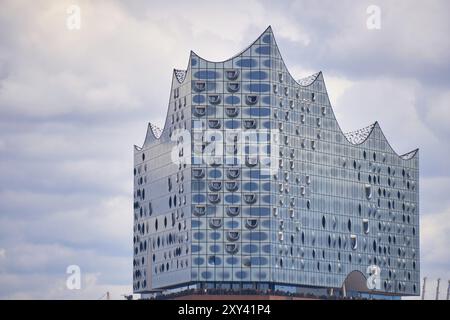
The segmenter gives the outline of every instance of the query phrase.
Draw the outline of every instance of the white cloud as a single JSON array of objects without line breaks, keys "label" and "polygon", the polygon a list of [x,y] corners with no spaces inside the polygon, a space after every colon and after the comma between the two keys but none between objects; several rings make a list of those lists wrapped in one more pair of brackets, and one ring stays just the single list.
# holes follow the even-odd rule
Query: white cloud
[{"label": "white cloud", "polygon": [[450,121],[450,90],[436,90],[432,92],[427,94],[426,93],[424,104],[425,110],[423,110],[425,123],[431,128],[435,129],[438,135],[445,139],[447,137],[450,135],[450,129],[449,125]]},{"label": "white cloud", "polygon": [[351,89],[354,84],[355,86],[355,82],[353,82],[343,77],[338,76],[326,75],[324,78],[329,97],[331,105],[334,107],[342,96],[347,92],[347,90]]},{"label": "white cloud", "polygon": [[[385,132],[389,140],[395,139],[407,142],[409,141],[404,137],[409,137],[411,144],[417,143],[417,138],[420,138],[426,130],[418,117],[415,107],[415,92],[419,86],[413,81],[406,79],[379,78],[370,80],[358,81],[352,84],[344,83],[344,91],[336,102],[334,108],[341,126],[347,131],[358,129],[363,126],[379,121],[381,127]],[[408,151],[416,147],[416,145],[412,145],[405,150],[398,150],[394,142],[394,147],[399,153]],[[409,124],[406,126],[399,126],[398,123]]]},{"label": "white cloud", "polygon": [[101,250],[110,250],[114,248],[118,254],[123,254],[129,247],[131,255],[132,236],[131,238],[133,217],[130,211],[132,204],[131,198],[123,196],[111,197],[94,197],[67,195],[69,196],[37,194],[24,194],[20,196],[11,193],[5,198],[18,202],[25,197],[38,208],[39,212],[33,212],[32,207],[17,204],[16,208],[24,208],[8,215],[0,217],[1,224],[0,229],[3,237],[7,237],[9,245],[14,244],[19,240],[27,239],[36,243],[64,243],[74,247],[92,247]]}]

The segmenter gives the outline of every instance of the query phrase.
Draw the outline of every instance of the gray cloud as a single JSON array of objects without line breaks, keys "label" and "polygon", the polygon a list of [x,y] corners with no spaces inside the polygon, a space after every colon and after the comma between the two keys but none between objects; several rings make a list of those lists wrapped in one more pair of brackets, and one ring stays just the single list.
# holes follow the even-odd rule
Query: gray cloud
[{"label": "gray cloud", "polygon": [[[219,61],[232,56],[244,48],[271,23],[286,63],[296,77],[308,76],[307,72],[323,70],[335,111],[343,129],[349,131],[378,121],[397,153],[404,153],[416,147],[421,148],[422,273],[433,279],[449,277],[450,269],[449,245],[450,205],[446,191],[450,185],[447,160],[450,156],[450,108],[450,45],[447,1],[376,1],[382,10],[381,31],[369,31],[366,27],[368,1],[243,1],[234,0],[225,2],[197,1],[148,2],[102,1],[3,1],[0,13],[0,208],[0,298],[97,298],[110,290],[116,298],[131,291],[132,249],[132,144],[142,144],[148,120],[162,125],[166,112],[172,68],[185,68],[191,49],[207,59]],[[65,27],[66,7],[77,2],[82,9],[82,27],[80,31],[70,31]],[[71,264],[80,264],[83,275],[83,290],[67,290],[65,268]]]}]

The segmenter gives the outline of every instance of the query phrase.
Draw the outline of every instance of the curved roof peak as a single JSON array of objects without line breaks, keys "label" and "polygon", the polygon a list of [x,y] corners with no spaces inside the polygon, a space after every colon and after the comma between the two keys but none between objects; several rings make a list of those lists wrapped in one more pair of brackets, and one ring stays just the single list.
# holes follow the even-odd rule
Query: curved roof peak
[{"label": "curved roof peak", "polygon": [[415,157],[419,150],[420,149],[417,149],[413,150],[407,153],[400,156],[401,158],[405,160],[409,160]]},{"label": "curved roof peak", "polygon": [[376,122],[366,127],[353,131],[344,133],[344,135],[348,141],[352,144],[356,145],[364,143],[372,134],[376,128],[380,132],[384,140],[388,144],[390,149],[400,158],[404,160],[410,160],[414,158],[418,153],[418,149],[413,150],[405,154],[400,155],[394,150],[385,136],[377,120]]},{"label": "curved roof peak", "polygon": [[370,135],[377,123],[377,122],[374,123],[366,127],[353,131],[345,133],[344,134],[344,135],[349,142],[356,145],[356,144],[360,144],[364,142]]},{"label": "curved roof peak", "polygon": [[159,139],[161,137],[163,130],[159,127],[151,123],[149,123],[149,128],[150,128],[152,133],[156,139]]},{"label": "curved roof peak", "polygon": [[147,130],[145,138],[143,143],[141,147],[137,146],[135,146],[135,149],[139,151],[140,150],[142,150],[145,146],[147,144],[150,142],[157,140],[158,140],[161,138],[163,131],[164,130],[155,125],[149,122],[147,126]]},{"label": "curved roof peak", "polygon": [[[252,43],[238,53],[234,55],[230,58],[220,61],[212,61],[204,58],[195,52],[195,51],[191,50],[191,56],[193,55],[205,61],[213,63],[221,63],[232,60],[234,58],[236,58],[242,55],[253,46],[257,44],[259,40],[261,40],[261,44],[267,43],[271,43],[273,40],[273,44],[278,48],[275,40],[273,34],[272,27],[269,25]],[[269,35],[272,37],[267,37]]]},{"label": "curved roof peak", "polygon": [[[243,50],[229,58],[221,61],[214,61],[206,59],[201,56],[194,51],[191,50],[190,55],[190,59],[193,57],[200,59],[209,63],[223,63],[228,62],[234,59],[243,56],[247,57],[249,51],[252,54],[252,48],[255,48],[255,51],[262,50],[264,55],[271,56],[275,56],[281,58],[284,66],[290,77],[298,86],[306,87],[311,85],[321,76],[322,72],[320,71],[297,81],[290,73],[286,65],[285,64],[280,51],[271,26],[269,25],[254,41]],[[267,51],[268,46],[271,46],[273,50]]]},{"label": "curved roof peak", "polygon": [[318,78],[321,73],[321,71],[318,72],[313,74],[309,76],[302,78],[298,80],[297,81],[298,84],[302,86],[308,86],[312,84]]},{"label": "curved roof peak", "polygon": [[174,69],[174,73],[176,78],[179,83],[185,82],[184,81],[184,80],[186,76],[187,70],[184,70]]}]

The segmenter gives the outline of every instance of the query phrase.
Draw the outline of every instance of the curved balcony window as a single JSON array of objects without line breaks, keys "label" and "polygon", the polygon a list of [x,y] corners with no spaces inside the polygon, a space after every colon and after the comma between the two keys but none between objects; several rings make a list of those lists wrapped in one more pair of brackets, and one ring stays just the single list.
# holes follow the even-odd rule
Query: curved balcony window
[{"label": "curved balcony window", "polygon": [[193,214],[196,216],[201,216],[205,215],[206,211],[206,206],[204,205],[198,205],[194,207]]},{"label": "curved balcony window", "polygon": [[256,202],[257,198],[256,194],[252,193],[247,193],[249,194],[244,194],[243,197],[244,197],[244,201],[249,204],[252,204]]},{"label": "curved balcony window", "polygon": [[230,254],[234,254],[238,252],[239,248],[237,244],[226,244],[225,248],[226,252]]},{"label": "curved balcony window", "polygon": [[326,115],[326,108],[327,107],[323,106],[322,105],[321,110],[322,115]]},{"label": "curved balcony window", "polygon": [[239,74],[239,70],[235,69],[229,69],[228,71],[227,69],[225,73],[228,80],[236,80],[238,78]]},{"label": "curved balcony window", "polygon": [[214,119],[210,119],[209,121],[208,119],[208,124],[209,128],[214,129],[219,129],[221,127],[221,123],[220,120]]},{"label": "curved balcony window", "polygon": [[294,101],[293,100],[289,100],[289,107],[292,109],[294,109]]},{"label": "curved balcony window", "polygon": [[216,167],[222,165],[222,157],[220,156],[212,156],[208,157],[210,158],[208,164],[214,167]]},{"label": "curved balcony window", "polygon": [[305,122],[305,115],[303,114],[300,115],[300,120],[303,125]]},{"label": "curved balcony window", "polygon": [[289,87],[285,87],[284,90],[286,96],[289,95]]},{"label": "curved balcony window", "polygon": [[199,179],[204,178],[205,176],[205,169],[193,169],[193,174],[194,178]]},{"label": "curved balcony window", "polygon": [[301,196],[305,196],[306,192],[306,190],[305,186],[300,186],[300,192]]},{"label": "curved balcony window", "polygon": [[206,113],[206,109],[205,107],[197,106],[195,108],[194,106],[193,112],[195,116],[200,117],[204,116]]},{"label": "curved balcony window", "polygon": [[289,214],[291,218],[294,218],[295,216],[295,210],[292,208],[289,209]]},{"label": "curved balcony window", "polygon": [[211,193],[213,194],[208,194],[208,198],[209,202],[213,203],[217,203],[220,202],[220,195],[216,193]]},{"label": "curved balcony window", "polygon": [[273,86],[273,90],[274,94],[277,94],[278,92],[278,87],[275,83]]},{"label": "curved balcony window", "polygon": [[233,231],[229,231],[227,234],[227,240],[231,241],[235,241],[239,240],[240,236],[239,232]]},{"label": "curved balcony window", "polygon": [[246,156],[245,161],[246,165],[249,167],[253,167],[257,165],[258,163],[258,157],[256,156]]},{"label": "curved balcony window", "polygon": [[232,192],[237,190],[239,186],[237,182],[235,181],[227,181],[226,183],[225,181],[225,186],[228,191]]},{"label": "curved balcony window", "polygon": [[294,163],[294,161],[292,160],[290,160],[290,169],[293,170],[295,166]]},{"label": "curved balcony window", "polygon": [[194,84],[195,91],[200,92],[205,90],[206,88],[206,82],[204,81],[196,81]]},{"label": "curved balcony window", "polygon": [[227,86],[227,90],[232,93],[234,93],[238,91],[239,91],[240,87],[240,84],[237,82],[228,82]]},{"label": "curved balcony window", "polygon": [[304,138],[301,142],[301,148],[305,148],[306,146],[306,142]]},{"label": "curved balcony window", "polygon": [[311,182],[311,178],[308,174],[305,178],[306,182],[307,185],[308,183],[308,186]]},{"label": "curved balcony window", "polygon": [[365,187],[365,194],[367,199],[370,200],[372,197],[372,188],[370,184],[366,184]]},{"label": "curved balcony window", "polygon": [[235,179],[239,177],[240,173],[240,170],[238,169],[233,168],[229,168],[227,172],[227,177],[231,179]]},{"label": "curved balcony window", "polygon": [[214,95],[209,95],[208,98],[209,103],[215,105],[220,103],[221,102],[221,98],[220,95],[216,94],[212,94]]},{"label": "curved balcony window", "polygon": [[230,216],[234,217],[238,215],[239,215],[240,211],[240,207],[236,206],[228,206],[226,210],[227,214]]},{"label": "curved balcony window", "polygon": [[250,120],[244,120],[244,125],[245,129],[256,129],[256,120],[252,119],[248,119]]},{"label": "curved balcony window", "polygon": [[209,220],[209,226],[214,229],[217,229],[221,227],[222,225],[222,219],[218,218],[213,218]]},{"label": "curved balcony window", "polygon": [[236,117],[239,113],[239,109],[236,107],[226,107],[225,110],[226,115],[229,117]]},{"label": "curved balcony window", "polygon": [[218,181],[212,181],[207,185],[209,185],[209,189],[216,192],[221,190],[222,186],[222,182]]},{"label": "curved balcony window", "polygon": [[354,250],[358,249],[357,248],[357,236],[355,235],[350,235],[350,240],[351,248]]},{"label": "curved balcony window", "polygon": [[258,225],[258,220],[256,219],[247,219],[245,222],[245,227],[248,229],[255,229]]},{"label": "curved balcony window", "polygon": [[363,229],[365,234],[368,234],[369,232],[369,223],[368,219],[363,219]]},{"label": "curved balcony window", "polygon": [[258,96],[256,95],[247,95],[246,98],[246,103],[249,105],[253,105],[257,103],[258,101]]}]

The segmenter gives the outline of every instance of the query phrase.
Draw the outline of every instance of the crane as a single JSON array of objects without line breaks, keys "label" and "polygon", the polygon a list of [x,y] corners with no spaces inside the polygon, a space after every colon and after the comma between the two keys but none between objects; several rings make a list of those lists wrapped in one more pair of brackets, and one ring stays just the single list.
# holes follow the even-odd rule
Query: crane
[{"label": "crane", "polygon": [[422,296],[422,300],[424,300],[425,295],[426,283],[427,277],[424,277],[423,281]]},{"label": "crane", "polygon": [[446,300],[450,300],[450,280],[448,280],[448,282],[447,295]]},{"label": "crane", "polygon": [[442,279],[438,278],[437,280],[436,295],[436,300],[439,300],[439,292],[440,280]]}]

